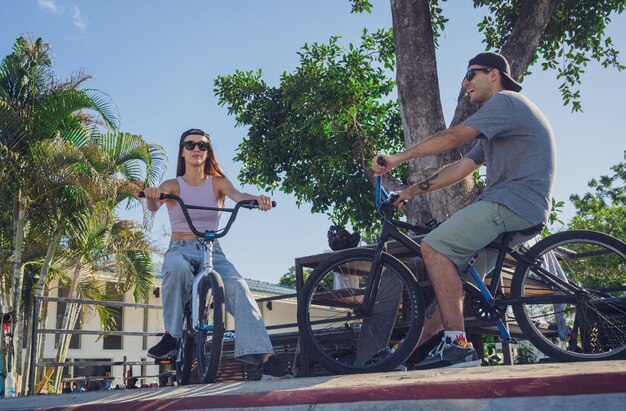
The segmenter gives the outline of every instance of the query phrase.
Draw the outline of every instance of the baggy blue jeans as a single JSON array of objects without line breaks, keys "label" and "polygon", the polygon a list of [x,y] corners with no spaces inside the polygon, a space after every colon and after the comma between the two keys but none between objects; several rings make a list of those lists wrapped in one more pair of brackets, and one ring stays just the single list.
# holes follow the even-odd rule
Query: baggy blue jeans
[{"label": "baggy blue jeans", "polygon": [[[227,259],[216,240],[213,249],[213,257],[214,269],[222,278],[224,285],[225,302],[226,310],[235,318],[235,357],[240,361],[251,363],[261,363],[260,354],[273,353],[273,348],[266,329],[258,306],[251,294],[246,281]],[[184,307],[191,301],[191,292],[194,276],[202,268],[204,256],[204,246],[196,240],[179,240],[172,241],[164,257],[162,268],[162,297],[164,325],[166,332],[176,338],[182,337]]]}]

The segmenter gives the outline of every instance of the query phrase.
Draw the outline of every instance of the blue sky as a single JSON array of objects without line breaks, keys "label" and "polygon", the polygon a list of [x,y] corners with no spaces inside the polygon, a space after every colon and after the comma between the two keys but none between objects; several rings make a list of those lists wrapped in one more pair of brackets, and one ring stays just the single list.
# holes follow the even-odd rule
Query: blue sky
[{"label": "blue sky", "polygon": [[[52,45],[55,72],[63,78],[80,69],[94,76],[84,87],[105,91],[118,107],[123,131],[142,135],[147,141],[161,144],[171,156],[166,178],[174,177],[177,142],[182,131],[196,126],[210,132],[219,159],[228,176],[235,182],[240,166],[232,161],[237,147],[246,133],[245,128],[235,128],[235,122],[218,103],[213,91],[213,80],[219,75],[232,74],[236,70],[262,70],[267,84],[277,85],[282,71],[292,72],[298,64],[297,52],[305,43],[324,42],[332,35],[341,35],[343,44],[358,43],[362,28],[374,29],[392,26],[389,1],[375,0],[372,14],[351,14],[348,0],[272,0],[264,1],[242,0],[218,1],[186,0],[116,0],[98,1],[76,0],[1,0],[0,7],[3,23],[0,27],[0,57],[8,55],[17,36],[27,34],[42,38]],[[623,119],[626,73],[591,63],[582,78],[583,113],[573,113],[562,105],[555,74],[535,67],[523,83],[524,91],[544,112],[554,128],[557,145],[558,166],[554,198],[568,202],[562,217],[566,221],[574,214],[567,198],[573,193],[584,193],[591,178],[609,173],[609,167],[623,160],[626,141],[621,123]],[[244,211],[222,244],[226,253],[244,276],[275,283],[293,264],[294,258],[327,251],[326,232],[330,224],[325,216],[312,214],[308,206],[297,208],[292,197],[275,193],[279,206],[269,213]],[[470,0],[444,2],[445,13],[450,20],[438,51],[438,63],[442,101],[447,120],[451,119],[467,60],[485,49],[475,28],[481,13],[472,9]],[[622,51],[622,63],[626,63],[626,15],[614,16],[609,31],[617,48]],[[167,244],[169,226],[166,210],[160,210],[151,236],[161,245]],[[140,221],[140,211],[125,214]],[[255,187],[244,187],[245,191],[256,193]]]}]

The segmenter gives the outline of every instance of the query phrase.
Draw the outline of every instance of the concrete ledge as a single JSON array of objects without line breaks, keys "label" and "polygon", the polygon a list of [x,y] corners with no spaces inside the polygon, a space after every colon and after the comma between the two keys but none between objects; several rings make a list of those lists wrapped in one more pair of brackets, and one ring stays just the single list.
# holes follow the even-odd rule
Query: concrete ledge
[{"label": "concrete ledge", "polygon": [[511,401],[522,401],[526,409],[543,410],[569,407],[573,409],[594,408],[602,404],[602,409],[621,408],[626,401],[626,361],[525,365],[421,371],[306,378],[258,382],[223,383],[208,385],[101,392],[90,392],[74,395],[69,394],[0,400],[0,409],[22,410],[26,409],[43,410],[139,410],[226,409],[264,408],[268,410],[307,409],[314,403],[316,410],[327,410],[340,408],[344,411],[355,409],[419,409],[423,408],[448,409],[474,404],[473,408],[489,408],[511,407]]}]

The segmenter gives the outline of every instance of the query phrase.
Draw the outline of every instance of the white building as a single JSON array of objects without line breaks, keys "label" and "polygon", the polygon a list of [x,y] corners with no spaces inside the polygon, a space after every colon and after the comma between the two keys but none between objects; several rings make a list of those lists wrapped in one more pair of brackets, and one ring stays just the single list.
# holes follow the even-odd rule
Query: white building
[{"label": "white building", "polygon": [[[161,339],[156,336],[104,336],[80,334],[73,336],[66,360],[70,363],[81,361],[126,362],[153,362],[147,355],[147,350]],[[132,376],[153,376],[139,380],[139,384],[158,384],[157,375],[161,372],[159,365],[147,365],[119,366],[121,365],[107,366],[93,365],[64,367],[64,378],[80,377],[88,375],[92,377],[109,375],[114,377],[112,386],[124,384],[124,370],[131,370]],[[119,330],[124,331],[163,333],[162,310],[130,307],[117,307],[120,313]],[[266,325],[296,324],[296,297],[286,299],[269,301],[258,303]],[[246,279],[253,295],[256,299],[296,293],[295,289],[254,280]],[[44,327],[48,329],[57,329],[61,327],[65,307],[64,303],[49,302],[47,318]],[[83,305],[83,323],[79,328],[83,330],[101,330],[100,320],[94,306]],[[54,361],[57,352],[56,345],[58,338],[52,334],[46,334],[42,361]],[[107,284],[107,293],[113,295],[117,294],[117,301],[134,302],[132,290],[122,296],[115,292],[115,281],[111,277]],[[146,304],[161,306],[160,276]],[[67,297],[67,290],[52,284],[49,297]],[[226,330],[234,330],[234,318],[228,313],[225,320]],[[296,327],[269,331],[274,332],[296,331]]]}]

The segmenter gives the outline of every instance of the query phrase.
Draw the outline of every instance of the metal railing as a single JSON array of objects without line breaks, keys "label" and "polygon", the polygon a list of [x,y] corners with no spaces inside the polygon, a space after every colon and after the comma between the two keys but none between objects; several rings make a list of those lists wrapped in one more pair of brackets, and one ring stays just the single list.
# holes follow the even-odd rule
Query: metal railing
[{"label": "metal railing", "polygon": [[[33,309],[30,360],[29,371],[29,380],[28,395],[35,395],[36,368],[40,367],[53,366],[59,367],[64,366],[122,366],[145,365],[155,365],[155,361],[81,361],[67,362],[45,361],[37,361],[36,356],[38,351],[37,346],[37,336],[40,334],[56,334],[122,336],[163,336],[162,332],[116,331],[92,330],[64,330],[44,328],[39,328],[38,320],[39,316],[39,302],[72,303],[116,307],[129,307],[139,309],[155,309],[162,310],[162,306],[158,305],[130,303],[118,301],[105,301],[74,299],[54,297],[34,297]],[[264,302],[270,303],[276,300],[281,300],[291,298],[297,298],[297,293],[255,299],[257,303]],[[265,327],[269,330],[295,327],[298,323],[290,323]]]}]

